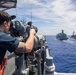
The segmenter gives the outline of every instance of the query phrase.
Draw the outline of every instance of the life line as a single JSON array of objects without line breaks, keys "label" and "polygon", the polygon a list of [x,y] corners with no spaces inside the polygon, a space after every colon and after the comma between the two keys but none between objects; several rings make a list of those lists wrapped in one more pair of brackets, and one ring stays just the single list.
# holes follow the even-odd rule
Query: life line
[{"label": "life line", "polygon": [[3,75],[5,66],[7,63],[7,57],[5,56],[3,61],[1,65],[0,66],[0,75]]}]

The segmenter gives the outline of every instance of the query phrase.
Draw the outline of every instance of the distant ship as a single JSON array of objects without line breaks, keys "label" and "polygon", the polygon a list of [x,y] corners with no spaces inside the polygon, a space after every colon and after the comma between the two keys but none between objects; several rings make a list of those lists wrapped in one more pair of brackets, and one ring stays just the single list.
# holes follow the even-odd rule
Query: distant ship
[{"label": "distant ship", "polygon": [[73,36],[72,34],[71,38],[76,39],[76,36],[74,30],[73,32]]},{"label": "distant ship", "polygon": [[66,34],[65,35],[64,30],[62,30],[62,32],[56,35],[56,38],[59,40],[67,40],[68,38]]}]

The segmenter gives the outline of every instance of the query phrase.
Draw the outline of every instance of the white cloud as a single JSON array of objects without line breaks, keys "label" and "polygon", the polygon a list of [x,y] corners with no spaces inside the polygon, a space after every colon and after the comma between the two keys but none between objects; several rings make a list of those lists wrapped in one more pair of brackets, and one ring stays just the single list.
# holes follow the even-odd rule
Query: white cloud
[{"label": "white cloud", "polygon": [[[35,24],[38,23],[38,24],[37,24],[40,31],[39,32],[39,33],[43,34],[52,35],[54,34],[55,35],[61,31],[63,29],[66,31],[64,32],[68,34],[68,35],[72,33],[74,29],[75,32],[76,30],[75,26],[76,24],[76,11],[74,11],[75,7],[74,9],[75,6],[70,2],[73,0],[21,0],[23,1],[19,0],[18,0],[17,9],[17,16],[19,16],[18,19],[20,16],[21,20],[25,15],[26,20],[30,20],[31,15],[31,11],[32,13],[33,22],[34,20]],[[40,21],[44,22],[46,24],[42,25],[42,23]],[[11,11],[12,12],[13,12],[12,8]],[[41,32],[41,30],[42,30],[44,31]],[[39,23],[41,25],[38,25]],[[30,17],[28,17],[29,15]]]}]

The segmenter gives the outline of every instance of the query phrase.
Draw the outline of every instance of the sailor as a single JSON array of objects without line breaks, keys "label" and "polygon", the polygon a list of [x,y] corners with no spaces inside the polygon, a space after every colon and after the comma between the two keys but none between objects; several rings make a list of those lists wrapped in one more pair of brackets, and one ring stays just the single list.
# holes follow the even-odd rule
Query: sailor
[{"label": "sailor", "polygon": [[7,50],[10,52],[14,52],[23,53],[23,52],[27,53],[31,52],[33,47],[34,41],[34,37],[35,33],[36,33],[34,29],[30,29],[30,34],[26,42],[22,42],[17,39],[17,38],[7,35],[9,31],[10,27],[11,20],[11,16],[6,12],[0,10],[0,64],[1,64],[3,60]]}]

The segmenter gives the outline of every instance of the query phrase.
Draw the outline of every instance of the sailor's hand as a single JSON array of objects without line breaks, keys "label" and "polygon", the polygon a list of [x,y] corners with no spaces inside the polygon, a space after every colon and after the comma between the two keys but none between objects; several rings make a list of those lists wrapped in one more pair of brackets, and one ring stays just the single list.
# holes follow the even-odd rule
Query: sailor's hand
[{"label": "sailor's hand", "polygon": [[16,38],[20,41],[24,40],[23,39],[23,37],[21,36]]},{"label": "sailor's hand", "polygon": [[35,29],[30,29],[30,34],[31,34],[35,35],[36,33]]}]

